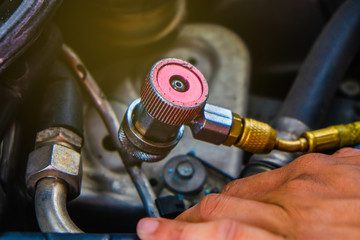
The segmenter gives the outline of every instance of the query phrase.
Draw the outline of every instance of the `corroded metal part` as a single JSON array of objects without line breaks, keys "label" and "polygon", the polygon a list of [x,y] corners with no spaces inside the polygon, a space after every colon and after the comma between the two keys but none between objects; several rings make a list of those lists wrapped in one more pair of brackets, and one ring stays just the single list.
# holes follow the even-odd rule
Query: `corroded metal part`
[{"label": "corroded metal part", "polygon": [[57,144],[50,144],[42,146],[36,149],[30,153],[27,167],[26,172],[26,181],[27,187],[30,192],[34,194],[37,183],[43,178],[52,177],[61,179],[68,184],[70,198],[72,199],[78,196],[80,192],[80,186],[82,170],[80,158],[80,154],[76,150]]},{"label": "corroded metal part", "polygon": [[61,127],[52,127],[43,130],[37,133],[35,145],[38,147],[45,145],[43,144],[53,143],[62,144],[71,148],[73,148],[78,151],[81,149],[82,145],[82,139],[79,135],[68,129]]}]

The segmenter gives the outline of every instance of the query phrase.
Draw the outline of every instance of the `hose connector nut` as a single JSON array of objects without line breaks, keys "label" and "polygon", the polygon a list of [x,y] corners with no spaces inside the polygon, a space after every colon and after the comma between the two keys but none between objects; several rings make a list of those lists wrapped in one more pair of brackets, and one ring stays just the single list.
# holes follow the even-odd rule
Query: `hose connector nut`
[{"label": "hose connector nut", "polygon": [[59,144],[48,144],[36,149],[30,153],[27,166],[25,179],[27,187],[31,194],[35,193],[36,186],[39,181],[44,178],[58,178],[64,181],[67,185],[69,192],[69,199],[74,199],[79,195],[81,182],[82,170],[80,155],[77,151]]},{"label": "hose connector nut", "polygon": [[235,143],[235,147],[236,146],[246,151],[259,154],[263,154],[268,153],[273,150],[276,144],[277,136],[276,131],[269,125],[265,123],[254,120],[255,119],[243,118],[244,123],[242,135],[239,141]]}]

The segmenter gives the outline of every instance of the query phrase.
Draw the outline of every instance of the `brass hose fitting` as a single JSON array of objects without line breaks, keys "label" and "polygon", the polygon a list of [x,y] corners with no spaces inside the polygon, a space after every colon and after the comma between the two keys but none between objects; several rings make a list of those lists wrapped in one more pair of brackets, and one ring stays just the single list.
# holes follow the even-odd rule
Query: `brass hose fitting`
[{"label": "brass hose fitting", "polygon": [[233,113],[233,122],[226,140],[224,141],[223,145],[230,146],[235,146],[243,150],[254,153],[261,154],[269,153],[271,150],[275,149],[288,152],[295,152],[299,151],[304,152],[319,152],[327,150],[335,149],[347,146],[352,146],[360,143],[360,121],[344,125],[337,125],[317,130],[305,132],[298,140],[293,141],[285,140],[277,138],[276,130],[267,124],[253,119],[246,118],[242,118],[238,115]]},{"label": "brass hose fitting", "polygon": [[233,113],[233,123],[230,129],[228,136],[223,145],[230,146],[235,146],[246,151],[254,153],[267,153],[274,149],[277,141],[276,132],[271,126],[267,124],[253,119],[247,118],[241,118],[238,114]]},{"label": "brass hose fitting", "polygon": [[227,138],[223,144],[223,145],[228,146],[234,146],[239,137],[240,136],[242,135],[244,125],[243,120],[238,114],[234,113],[232,113],[232,117],[233,119],[229,134],[228,134]]},{"label": "brass hose fitting", "polygon": [[267,153],[271,151],[275,147],[277,138],[276,131],[269,125],[265,123],[253,119],[245,118],[244,117],[243,122],[244,122],[242,136],[234,145],[235,146],[249,152],[256,153]]},{"label": "brass hose fitting", "polygon": [[307,152],[317,152],[326,150],[335,149],[347,146],[352,146],[360,143],[360,121],[348,124],[344,125],[338,125],[332,126],[322,129],[311,131],[306,132],[301,136],[308,142],[308,146]]},{"label": "brass hose fitting", "polygon": [[277,142],[275,148],[278,150],[289,152],[296,152],[300,151],[303,152],[307,151],[308,147],[308,142],[305,138],[301,138],[297,140],[293,141],[286,140],[280,139],[278,137]]}]

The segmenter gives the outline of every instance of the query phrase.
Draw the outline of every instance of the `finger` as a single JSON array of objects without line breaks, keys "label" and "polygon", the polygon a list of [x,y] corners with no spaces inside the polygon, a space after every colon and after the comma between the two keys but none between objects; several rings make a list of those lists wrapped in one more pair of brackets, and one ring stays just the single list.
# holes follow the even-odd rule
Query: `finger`
[{"label": "finger", "polygon": [[325,239],[329,240],[332,239],[336,240],[341,239],[351,239],[355,240],[360,238],[360,230],[358,226],[347,225],[339,224],[330,225],[319,222],[316,222],[316,223],[310,226],[302,232],[300,233],[298,238],[301,239]]},{"label": "finger", "polygon": [[[316,206],[311,207],[317,211],[311,211],[311,216],[309,213],[309,217],[315,222],[321,223],[323,224],[328,223],[333,225],[337,225],[359,226],[360,222],[360,218],[359,214],[350,214],[351,213],[358,213],[360,210],[360,202],[358,197],[353,198],[336,198],[324,199]],[[316,214],[321,212],[321,211],[326,214]],[[343,214],[348,212],[349,214]]]},{"label": "finger", "polygon": [[198,223],[188,223],[174,220],[145,218],[140,221],[137,226],[137,233],[141,240],[147,240],[190,240],[234,240],[251,239],[258,240],[262,239],[271,240],[275,240],[284,239],[284,237],[275,234],[262,229],[230,220],[222,220]]},{"label": "finger", "polygon": [[275,205],[265,203],[261,202],[233,197],[221,194],[209,194],[196,205],[184,212],[175,219],[177,220],[191,222],[200,222],[217,220],[222,219],[232,219],[247,224],[262,228],[269,229],[273,232],[278,233],[287,228],[291,227],[291,221],[289,221],[287,214],[283,209]]},{"label": "finger", "polygon": [[266,193],[271,191],[275,189],[284,183],[288,177],[288,173],[280,169],[276,169],[271,171],[261,173],[248,177],[236,180],[228,183],[222,191],[222,193],[226,195],[238,197],[246,199],[260,200],[262,196]]},{"label": "finger", "polygon": [[[335,155],[335,158],[334,158],[337,165],[350,165],[359,166],[360,168],[360,150],[358,149],[355,150],[357,151],[353,151],[353,149],[349,148],[345,149],[341,149],[343,150],[339,153]],[[331,156],[334,157],[334,155]]]},{"label": "finger", "polygon": [[339,157],[347,157],[360,156],[360,150],[355,148],[347,148],[349,147],[340,149],[333,154],[332,156]]},{"label": "finger", "polygon": [[328,155],[316,153],[312,153],[301,156],[289,164],[281,168],[265,172],[249,177],[233,181],[226,185],[222,192],[222,193],[227,195],[234,196],[242,198],[262,201],[264,196],[268,193],[272,192],[280,187],[285,183],[292,179],[305,174],[310,176],[318,173],[324,166],[328,166],[330,164],[334,164],[338,162],[336,157],[332,157]]},{"label": "finger", "polygon": [[337,164],[344,164],[359,165],[360,167],[360,149],[350,148],[342,148],[333,154],[332,157],[335,157]]}]

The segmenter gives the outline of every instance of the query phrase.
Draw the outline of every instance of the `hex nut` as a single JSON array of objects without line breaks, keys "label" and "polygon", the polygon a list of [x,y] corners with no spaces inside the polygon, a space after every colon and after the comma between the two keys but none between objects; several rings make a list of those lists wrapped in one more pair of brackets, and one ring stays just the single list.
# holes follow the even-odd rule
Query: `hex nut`
[{"label": "hex nut", "polygon": [[232,112],[230,109],[224,108],[209,104],[206,104],[204,110],[203,114],[195,120],[191,126],[191,128],[194,138],[200,140],[204,141],[218,145],[223,144],[226,140],[229,134],[232,125],[233,119]]},{"label": "hex nut", "polygon": [[37,147],[41,146],[48,143],[52,142],[67,146],[69,146],[77,150],[80,150],[82,146],[82,138],[71,130],[61,127],[52,127],[43,130],[37,133],[36,139],[36,143]]},{"label": "hex nut", "polygon": [[79,195],[81,181],[82,169],[80,158],[80,154],[73,149],[57,144],[49,144],[36,149],[30,153],[27,166],[26,173],[26,184],[29,191],[33,194],[35,191],[36,185],[40,179],[48,177],[60,178],[68,184],[69,192],[69,197],[72,199]]},{"label": "hex nut", "polygon": [[226,140],[223,144],[223,145],[227,146],[231,146],[235,144],[238,140],[242,133],[244,127],[242,118],[237,114],[233,113],[233,122],[229,133]]}]

